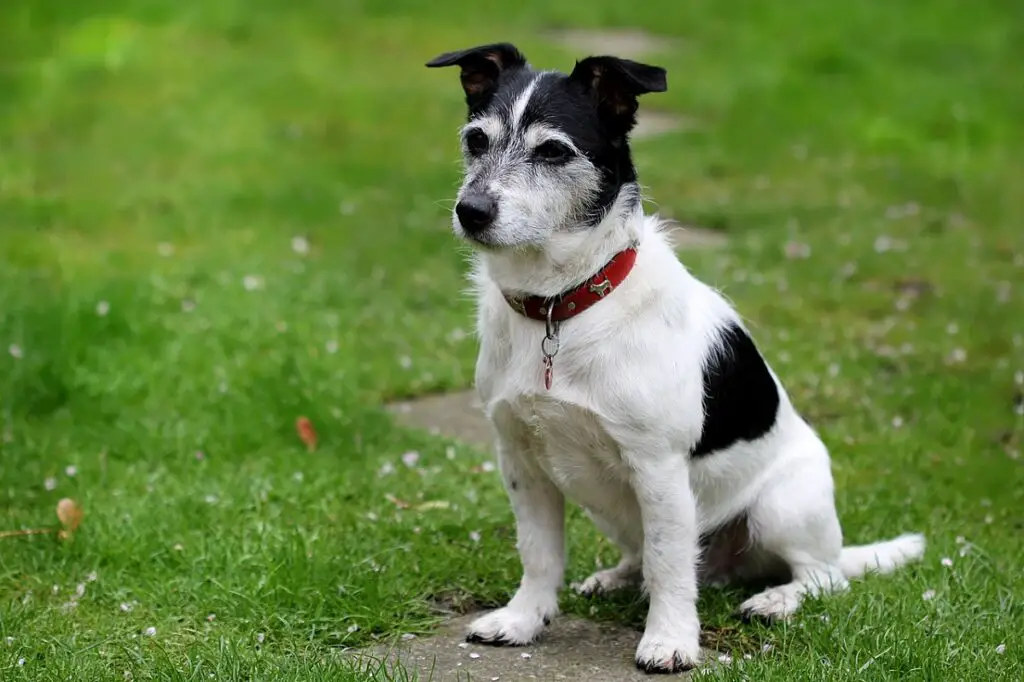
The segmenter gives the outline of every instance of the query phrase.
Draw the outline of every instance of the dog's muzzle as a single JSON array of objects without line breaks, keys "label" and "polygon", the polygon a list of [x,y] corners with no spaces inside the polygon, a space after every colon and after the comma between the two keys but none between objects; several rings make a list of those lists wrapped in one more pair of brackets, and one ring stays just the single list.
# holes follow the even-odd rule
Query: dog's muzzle
[{"label": "dog's muzzle", "polygon": [[484,192],[476,192],[465,195],[456,205],[455,212],[462,227],[468,235],[475,235],[485,230],[492,225],[497,216],[498,210],[498,204],[494,198]]}]

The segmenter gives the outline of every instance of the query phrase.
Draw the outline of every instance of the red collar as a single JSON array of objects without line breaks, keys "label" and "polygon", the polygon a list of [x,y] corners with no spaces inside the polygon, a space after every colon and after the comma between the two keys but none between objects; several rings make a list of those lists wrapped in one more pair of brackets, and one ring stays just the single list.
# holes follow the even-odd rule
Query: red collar
[{"label": "red collar", "polygon": [[[533,295],[519,296],[505,294],[505,299],[513,309],[525,316],[538,321],[561,322],[585,311],[604,298],[619,286],[629,274],[635,263],[637,252],[635,246],[631,246],[615,255],[600,271],[576,287],[553,297],[547,298]],[[552,306],[549,317],[548,305]]]}]

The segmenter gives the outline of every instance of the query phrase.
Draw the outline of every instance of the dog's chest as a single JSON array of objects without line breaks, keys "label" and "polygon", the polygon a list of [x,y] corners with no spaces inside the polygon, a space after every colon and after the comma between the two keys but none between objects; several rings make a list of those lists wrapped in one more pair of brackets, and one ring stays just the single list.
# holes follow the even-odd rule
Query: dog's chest
[{"label": "dog's chest", "polygon": [[520,396],[511,401],[511,411],[528,432],[532,444],[531,453],[550,478],[565,494],[586,505],[590,496],[608,482],[622,480],[625,474],[621,458],[619,446],[603,426],[598,416],[583,406],[542,394]]}]

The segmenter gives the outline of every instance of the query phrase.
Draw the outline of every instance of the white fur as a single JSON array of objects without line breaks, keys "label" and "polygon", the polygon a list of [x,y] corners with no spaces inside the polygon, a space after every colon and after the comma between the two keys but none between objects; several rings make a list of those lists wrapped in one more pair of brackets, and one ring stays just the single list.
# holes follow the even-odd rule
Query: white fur
[{"label": "white fur", "polygon": [[[645,633],[635,655],[639,666],[651,669],[681,669],[698,664],[700,627],[696,607],[699,563],[698,537],[746,513],[752,544],[741,562],[726,571],[750,577],[776,557],[789,566],[793,580],[752,597],[739,607],[745,614],[784,619],[797,609],[803,596],[847,589],[847,580],[871,570],[888,571],[923,555],[924,538],[908,534],[885,543],[844,549],[834,502],[829,456],[822,441],[794,409],[781,385],[776,426],[766,435],[693,460],[689,455],[703,430],[702,367],[724,325],[741,319],[721,295],[693,277],[680,263],[657,218],[633,209],[636,187],[629,186],[601,224],[586,230],[550,229],[530,246],[479,252],[473,276],[477,294],[480,349],[476,373],[476,386],[496,433],[500,468],[516,517],[519,549],[524,569],[521,585],[507,606],[472,623],[471,638],[520,644],[532,641],[555,614],[565,566],[564,497],[580,505],[624,553],[621,565],[585,579],[579,589],[586,594],[623,586],[641,574],[651,600]],[[551,296],[577,285],[633,241],[639,245],[636,264],[624,283],[590,310],[563,323],[551,390],[544,389],[541,347],[544,325],[514,312],[502,291]],[[701,576],[708,581],[731,576]]]}]

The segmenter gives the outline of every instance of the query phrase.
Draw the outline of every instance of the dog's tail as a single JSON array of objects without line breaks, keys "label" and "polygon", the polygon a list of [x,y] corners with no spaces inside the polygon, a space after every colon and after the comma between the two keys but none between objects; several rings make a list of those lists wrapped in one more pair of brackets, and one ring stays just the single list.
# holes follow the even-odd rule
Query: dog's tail
[{"label": "dog's tail", "polygon": [[846,578],[857,578],[871,572],[882,574],[890,573],[907,564],[919,560],[923,557],[926,543],[923,534],[903,534],[893,539],[866,545],[843,547],[838,564]]}]

